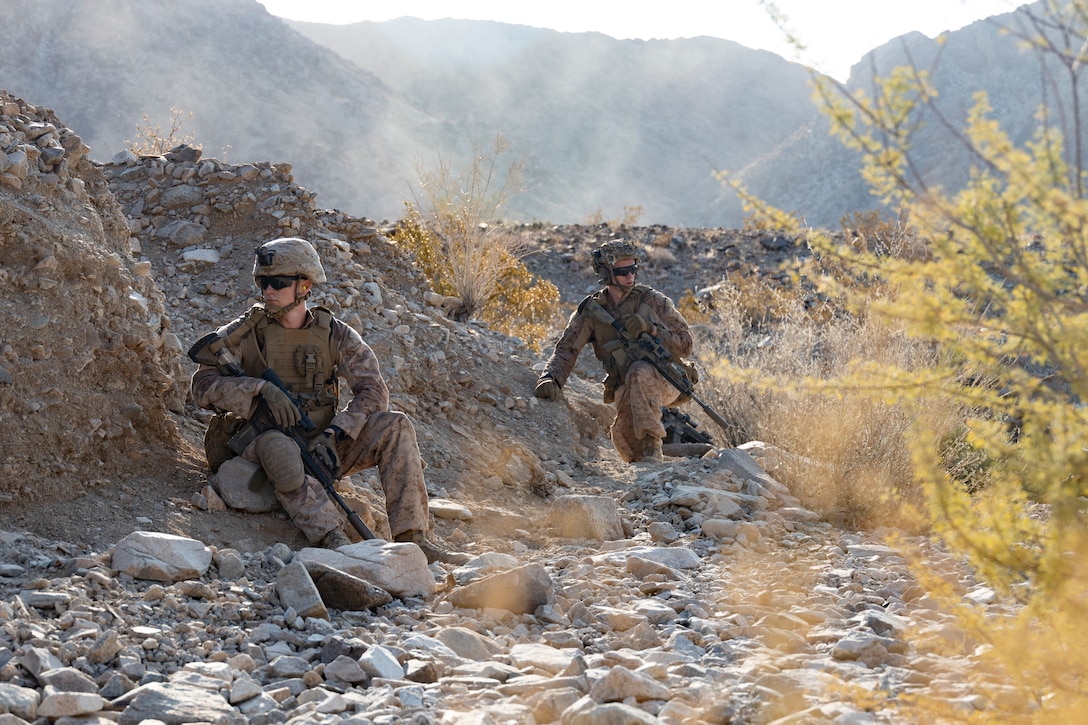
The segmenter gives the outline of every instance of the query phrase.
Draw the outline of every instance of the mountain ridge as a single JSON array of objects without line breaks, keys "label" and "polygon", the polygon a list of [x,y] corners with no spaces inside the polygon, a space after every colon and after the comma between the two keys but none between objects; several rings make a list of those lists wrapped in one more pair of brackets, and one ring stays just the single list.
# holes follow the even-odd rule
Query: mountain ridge
[{"label": "mountain ridge", "polygon": [[[490,126],[529,152],[547,179],[589,177],[588,183],[575,185],[582,200],[581,218],[592,216],[596,206],[614,213],[625,207],[642,207],[650,220],[683,214],[687,226],[711,226],[722,197],[732,196],[714,177],[714,172],[746,164],[761,150],[769,150],[783,142],[797,125],[817,112],[808,97],[808,70],[768,52],[748,49],[732,41],[705,37],[686,40],[617,40],[601,34],[577,34],[479,21],[401,19],[386,22],[331,26],[289,22],[303,34],[390,82],[417,106],[434,115],[447,114]],[[496,36],[503,43],[500,61],[483,61],[495,52],[486,50],[472,55],[473,63],[461,63],[466,48],[493,48]],[[539,185],[525,195],[547,200],[538,204],[546,219],[555,190]],[[729,143],[714,143],[714,137],[728,136]],[[385,48],[393,57],[370,51]],[[481,107],[492,114],[481,119]]]},{"label": "mountain ridge", "polygon": [[[319,196],[320,205],[375,219],[398,219],[414,194],[420,170],[442,161],[457,171],[499,134],[510,142],[509,158],[526,160],[526,188],[505,206],[511,221],[574,223],[639,215],[639,222],[680,227],[741,227],[746,216],[741,201],[715,175],[725,171],[756,195],[818,227],[835,227],[850,212],[880,208],[860,177],[858,157],[830,136],[811,96],[812,70],[769,53],[719,39],[619,40],[597,33],[567,33],[486,21],[425,21],[410,19],[336,26],[281,21],[254,0],[196,0],[181,4],[130,0],[12,0],[0,8],[0,22],[23,41],[0,47],[0,64],[9,92],[49,104],[81,129],[96,161],[108,161],[145,124],[163,124],[174,107],[195,114],[183,131],[192,133],[210,157],[239,162],[289,158],[299,182]],[[977,88],[993,94],[996,117],[1021,141],[1031,126],[1039,96],[1037,68],[998,27],[1020,16],[1008,13],[932,39],[911,33],[873,50],[853,68],[849,88],[866,88],[873,74],[911,57],[926,65],[944,47],[934,83],[958,120]],[[920,137],[923,170],[933,182],[954,190],[964,180],[971,159],[954,148],[950,134],[931,131]]]}]

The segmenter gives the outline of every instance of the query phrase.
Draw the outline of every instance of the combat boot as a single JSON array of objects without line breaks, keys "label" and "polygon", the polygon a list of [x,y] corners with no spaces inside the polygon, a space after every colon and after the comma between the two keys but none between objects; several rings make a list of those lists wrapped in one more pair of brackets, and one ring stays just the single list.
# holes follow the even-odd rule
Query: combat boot
[{"label": "combat boot", "polygon": [[648,436],[642,440],[642,455],[640,460],[644,462],[653,462],[660,463],[664,461],[662,444],[662,440],[654,436]]},{"label": "combat boot", "polygon": [[396,535],[394,541],[400,543],[414,543],[422,550],[426,557],[428,564],[439,562],[456,565],[462,565],[468,562],[471,557],[466,554],[458,552],[447,552],[437,544],[427,539],[421,530],[409,530]]},{"label": "combat boot", "polygon": [[350,538],[338,527],[328,532],[321,540],[320,545],[322,548],[335,549],[351,544]]}]

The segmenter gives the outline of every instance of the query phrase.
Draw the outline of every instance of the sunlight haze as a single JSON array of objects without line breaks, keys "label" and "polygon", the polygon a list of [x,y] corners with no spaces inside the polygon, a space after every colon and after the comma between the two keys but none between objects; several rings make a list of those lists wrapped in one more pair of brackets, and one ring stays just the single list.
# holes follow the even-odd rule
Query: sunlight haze
[{"label": "sunlight haze", "polygon": [[345,24],[363,21],[384,21],[406,16],[430,20],[446,18],[494,21],[571,32],[598,32],[620,39],[668,39],[710,36],[732,40],[750,48],[772,51],[789,60],[801,62],[843,81],[851,68],[867,51],[914,30],[931,37],[960,28],[977,20],[1015,10],[1021,4],[1010,0],[915,0],[911,2],[888,2],[884,0],[779,0],[774,4],[787,16],[787,26],[807,48],[800,55],[788,42],[785,34],[772,21],[761,0],[728,0],[709,3],[705,0],[674,0],[669,3],[636,1],[625,4],[620,12],[614,3],[556,0],[548,3],[472,0],[401,0],[395,3],[359,2],[355,0],[260,0],[270,14],[288,19],[327,24]]}]

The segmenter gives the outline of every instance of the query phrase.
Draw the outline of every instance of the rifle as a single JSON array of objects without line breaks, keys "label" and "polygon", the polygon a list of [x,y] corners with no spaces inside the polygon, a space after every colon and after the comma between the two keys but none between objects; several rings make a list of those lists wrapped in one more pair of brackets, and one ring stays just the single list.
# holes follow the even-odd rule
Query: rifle
[{"label": "rifle", "polygon": [[627,331],[623,322],[614,317],[592,296],[584,306],[584,311],[596,319],[615,328],[626,353],[633,361],[644,361],[652,365],[663,377],[669,383],[683,395],[697,403],[703,410],[728,436],[732,430],[729,423],[708,404],[695,395],[693,386],[686,376],[682,366],[674,360],[661,339],[653,336],[648,332],[644,332],[636,338]]},{"label": "rifle", "polygon": [[680,444],[689,443],[712,444],[714,439],[704,431],[698,429],[697,424],[688,414],[681,412],[678,408],[662,406],[662,422],[667,433],[663,443]]},{"label": "rifle", "polygon": [[[269,430],[278,430],[293,440],[298,447],[305,471],[318,481],[333,500],[345,513],[349,522],[362,538],[368,540],[377,538],[355,511],[350,508],[335,489],[335,482],[340,477],[338,468],[331,467],[324,456],[316,456],[309,451],[309,445],[302,431],[312,432],[316,426],[303,409],[298,398],[289,391],[274,370],[267,368],[261,377],[281,389],[293,401],[301,416],[301,424],[287,428],[276,425],[264,398],[259,399],[256,410],[246,425],[228,442],[228,446],[239,455],[254,438]],[[245,373],[218,333],[210,333],[193,345],[189,352],[190,359],[199,364],[215,365],[223,374],[241,377]]]}]

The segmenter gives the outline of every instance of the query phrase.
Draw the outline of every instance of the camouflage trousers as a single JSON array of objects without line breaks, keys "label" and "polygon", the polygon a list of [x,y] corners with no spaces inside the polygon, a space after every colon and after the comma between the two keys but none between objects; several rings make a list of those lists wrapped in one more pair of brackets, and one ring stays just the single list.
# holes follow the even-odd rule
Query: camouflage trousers
[{"label": "camouflage trousers", "polygon": [[[408,531],[426,531],[430,520],[422,462],[414,428],[404,413],[387,411],[371,414],[355,440],[347,438],[336,445],[343,476],[377,465],[384,495],[391,536]],[[264,466],[280,503],[292,521],[311,543],[318,543],[330,531],[343,525],[345,518],[338,505],[331,499],[317,480],[307,474],[298,488],[284,491],[291,486],[274,485],[282,478],[277,471],[267,471],[270,462],[260,460],[258,441],[265,436],[287,436],[270,430],[248,446],[242,457]],[[274,461],[280,467],[293,469],[297,461],[281,461]]]},{"label": "camouflage trousers", "polygon": [[657,372],[649,363],[638,361],[631,365],[622,384],[615,393],[616,417],[610,429],[610,436],[619,455],[626,462],[639,461],[642,457],[644,439],[650,436],[663,439],[666,432],[661,420],[661,407],[671,405],[680,398],[680,393]]},{"label": "camouflage trousers", "polygon": [[293,522],[306,537],[311,544],[318,544],[327,533],[336,528],[341,527],[344,518],[338,506],[328,495],[321,484],[313,477],[307,474],[303,486],[291,492],[274,491],[278,500]]},{"label": "camouflage trousers", "polygon": [[292,521],[313,545],[319,542],[328,532],[341,526],[342,518],[339,508],[330,498],[320,483],[310,475],[305,474],[298,447],[294,440],[279,431],[266,431],[250,443],[242,453],[242,457],[260,465],[265,473],[279,502]]},{"label": "camouflage trousers", "polygon": [[403,412],[386,411],[371,414],[355,440],[346,439],[338,444],[337,449],[344,476],[376,465],[385,499],[385,507],[392,537],[408,531],[427,531],[430,520],[426,487],[423,471],[423,463],[417,441],[415,429],[410,420]]}]

